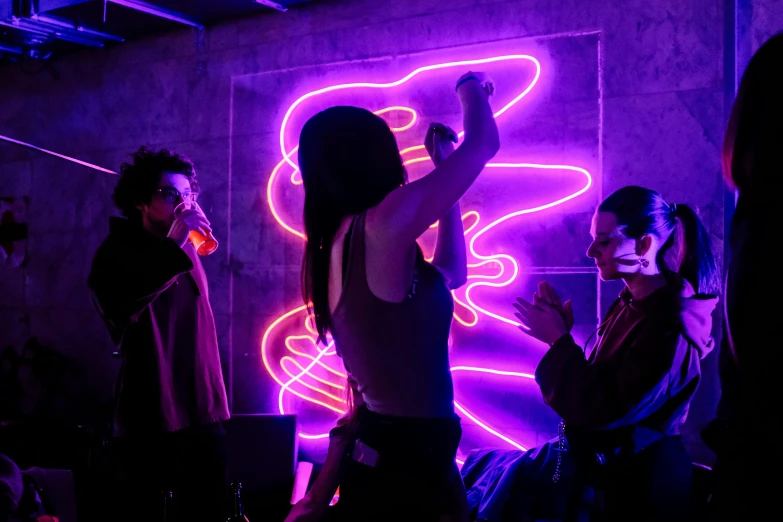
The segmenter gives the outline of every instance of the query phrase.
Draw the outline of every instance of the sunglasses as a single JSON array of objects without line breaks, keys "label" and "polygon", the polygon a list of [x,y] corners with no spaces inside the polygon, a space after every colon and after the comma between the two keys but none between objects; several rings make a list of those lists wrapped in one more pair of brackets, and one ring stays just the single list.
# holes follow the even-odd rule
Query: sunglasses
[{"label": "sunglasses", "polygon": [[188,191],[181,193],[176,189],[172,187],[164,187],[156,190],[155,192],[159,194],[163,200],[167,203],[173,204],[179,201],[183,201],[196,202],[199,193],[195,191]]}]

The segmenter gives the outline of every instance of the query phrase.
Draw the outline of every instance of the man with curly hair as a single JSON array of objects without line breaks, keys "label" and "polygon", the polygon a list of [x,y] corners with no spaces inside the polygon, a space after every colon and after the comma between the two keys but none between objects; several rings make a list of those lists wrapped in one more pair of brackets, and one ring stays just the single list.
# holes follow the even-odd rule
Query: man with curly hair
[{"label": "man with curly hair", "polygon": [[191,231],[211,232],[210,224],[197,202],[196,172],[190,160],[167,150],[153,151],[143,147],[134,153],[131,162],[122,164],[113,199],[124,217],[111,217],[109,235],[96,252],[88,282],[96,306],[122,358],[115,394],[114,430],[118,464],[118,514],[128,520],[148,520],[162,512],[161,492],[172,492],[174,507],[181,520],[219,520],[224,508],[225,480],[225,433],[221,424],[229,417],[214,320],[209,300],[206,273],[192,244],[187,240]]}]

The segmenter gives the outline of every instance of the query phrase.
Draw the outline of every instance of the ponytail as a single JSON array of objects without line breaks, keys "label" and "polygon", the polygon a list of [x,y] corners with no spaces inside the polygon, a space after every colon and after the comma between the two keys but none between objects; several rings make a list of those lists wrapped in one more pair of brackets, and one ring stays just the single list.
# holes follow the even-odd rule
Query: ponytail
[{"label": "ponytail", "polygon": [[676,271],[680,277],[689,282],[697,293],[715,295],[720,293],[721,282],[711,248],[711,242],[707,231],[695,211],[688,205],[671,205],[673,217],[680,222],[677,231],[679,252]]},{"label": "ponytail", "polygon": [[720,290],[721,283],[712,253],[710,239],[708,233],[692,208],[686,205],[668,204],[659,193],[643,187],[629,186],[617,190],[600,204],[598,210],[615,214],[625,236],[636,240],[651,233],[665,242],[657,252],[656,261],[659,272],[666,274],[672,273],[668,267],[665,258],[677,237],[679,244],[679,256],[675,271],[678,276],[689,282],[697,293],[717,295]]}]

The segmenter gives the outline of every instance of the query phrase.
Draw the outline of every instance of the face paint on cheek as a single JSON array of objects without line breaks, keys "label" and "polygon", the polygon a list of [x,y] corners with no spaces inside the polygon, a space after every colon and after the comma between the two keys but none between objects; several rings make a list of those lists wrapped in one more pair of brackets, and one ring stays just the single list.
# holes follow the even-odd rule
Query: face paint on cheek
[{"label": "face paint on cheek", "polygon": [[639,264],[638,261],[639,257],[636,253],[635,241],[626,239],[619,243],[615,249],[611,258],[611,262],[613,266],[614,270],[617,274],[627,274],[637,272]]},{"label": "face paint on cheek", "polygon": [[598,246],[595,251],[596,255],[595,262],[601,279],[607,281],[618,279],[623,272],[619,262],[621,246],[616,243],[616,239],[603,240],[605,244]]}]

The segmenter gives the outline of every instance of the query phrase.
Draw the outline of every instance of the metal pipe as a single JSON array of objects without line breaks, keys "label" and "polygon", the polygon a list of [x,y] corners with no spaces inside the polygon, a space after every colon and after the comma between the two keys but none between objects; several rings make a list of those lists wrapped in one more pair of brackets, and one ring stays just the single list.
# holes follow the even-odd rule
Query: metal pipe
[{"label": "metal pipe", "polygon": [[100,48],[104,47],[104,43],[90,38],[85,34],[84,36],[77,34],[71,29],[67,29],[37,21],[24,19],[18,19],[19,28],[29,29],[47,32],[48,36],[78,44],[88,46]]},{"label": "metal pipe", "polygon": [[23,30],[37,31],[48,35],[52,35],[59,30],[58,29],[34,22],[31,20],[20,18],[16,18],[12,21],[18,29]]},{"label": "metal pipe", "polygon": [[175,12],[138,0],[105,0],[108,2],[149,14],[194,27],[200,29],[204,29],[203,25]]},{"label": "metal pipe", "polygon": [[0,44],[0,52],[7,52],[20,55],[22,54],[22,51],[20,47],[12,46],[7,46],[1,43]]},{"label": "metal pipe", "polygon": [[126,40],[124,38],[105,33],[89,28],[83,26],[79,26],[75,29],[79,32],[82,32],[88,35],[94,36],[122,43]]},{"label": "metal pipe", "polygon": [[281,12],[286,12],[287,8],[284,6],[278,3],[271,0],[255,0],[256,2],[257,3],[273,9],[275,9]]},{"label": "metal pipe", "polygon": [[48,37],[53,33],[50,31],[46,31],[42,30],[34,29],[23,28],[18,25],[18,23],[14,23],[17,19],[13,19],[12,18],[13,22],[7,22],[0,20],[0,26],[4,26],[12,28],[20,31],[32,33],[41,36]]},{"label": "metal pipe", "polygon": [[67,41],[73,43],[90,47],[100,48],[104,48],[104,43],[99,41],[93,40],[86,37],[83,38],[78,36],[67,33],[61,32],[55,32],[55,37],[60,40]]},{"label": "metal pipe", "polygon": [[119,42],[125,42],[124,38],[113,35],[82,26],[63,19],[58,18],[47,15],[37,14],[31,18],[35,21],[48,25],[52,25],[64,28],[69,30],[78,32],[104,39]]}]

